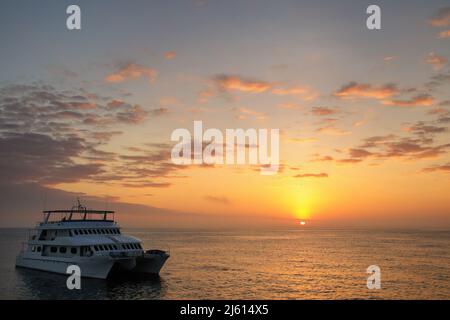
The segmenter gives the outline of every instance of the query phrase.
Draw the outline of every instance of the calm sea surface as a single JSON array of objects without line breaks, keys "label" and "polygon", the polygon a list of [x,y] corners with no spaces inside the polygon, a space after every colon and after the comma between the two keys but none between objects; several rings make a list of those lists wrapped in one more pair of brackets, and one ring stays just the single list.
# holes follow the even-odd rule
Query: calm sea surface
[{"label": "calm sea surface", "polygon": [[[170,249],[171,256],[162,270],[160,277],[146,278],[134,278],[124,277],[107,280],[82,279],[82,290],[67,290],[65,276],[24,269],[14,269],[15,257],[28,233],[24,229],[0,229],[0,299],[450,299],[450,232],[349,230],[321,230],[317,229],[232,231],[168,230],[124,230],[124,232],[142,239],[147,248]],[[367,277],[366,268],[370,265],[378,265],[381,269],[382,289],[369,291],[366,286]]]}]

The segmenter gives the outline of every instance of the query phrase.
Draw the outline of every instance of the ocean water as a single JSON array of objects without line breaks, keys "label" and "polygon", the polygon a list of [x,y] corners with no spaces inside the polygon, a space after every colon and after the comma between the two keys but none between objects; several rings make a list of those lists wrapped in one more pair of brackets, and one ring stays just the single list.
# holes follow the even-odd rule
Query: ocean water
[{"label": "ocean water", "polygon": [[[158,277],[134,277],[124,276],[106,280],[82,279],[81,290],[67,290],[65,276],[24,269],[14,268],[15,257],[27,235],[26,229],[0,229],[0,299],[450,299],[450,232],[381,230],[305,229],[216,231],[188,230],[122,230],[127,233],[142,239],[146,248],[170,249],[171,256]],[[369,265],[378,265],[381,269],[381,290],[369,290],[366,285],[368,275],[365,271]]]}]

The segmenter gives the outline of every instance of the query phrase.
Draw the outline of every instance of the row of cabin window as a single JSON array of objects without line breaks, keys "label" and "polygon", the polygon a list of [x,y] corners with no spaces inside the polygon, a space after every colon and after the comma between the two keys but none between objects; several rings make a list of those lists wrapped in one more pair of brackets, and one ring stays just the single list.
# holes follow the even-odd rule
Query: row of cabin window
[{"label": "row of cabin window", "polygon": [[74,229],[76,230],[71,230],[72,234],[78,235],[89,234],[120,234],[120,233],[119,229]]},{"label": "row of cabin window", "polygon": [[[32,246],[31,251],[34,252],[41,252],[42,249],[41,246]],[[59,252],[63,254],[65,254],[67,251],[67,247],[59,247]],[[78,250],[76,247],[72,247],[71,249],[70,247],[70,253],[73,254],[77,254]],[[58,250],[58,248],[56,247],[50,247],[50,252],[52,253],[56,253]]]},{"label": "row of cabin window", "polygon": [[[97,245],[93,246],[94,250],[97,251],[114,250],[118,250],[118,249],[117,245],[113,244],[114,245]],[[142,249],[141,245],[137,243],[132,243],[128,244],[122,244],[123,249],[130,249],[128,250],[137,249]],[[32,252],[41,252],[41,246],[32,246]],[[67,251],[67,247],[65,247],[61,246],[60,248],[59,246],[59,253],[65,254]],[[77,254],[78,251],[76,247],[71,247],[70,249],[70,253],[73,254]],[[50,247],[50,251],[51,253],[55,253],[58,251],[58,247]]]},{"label": "row of cabin window", "polygon": [[[95,251],[114,250],[118,250],[118,248],[117,246],[113,244],[114,245],[97,245],[93,246]],[[128,250],[137,249],[142,249],[142,247],[140,244],[134,243],[130,243],[128,244],[122,244],[121,246],[125,249],[130,249]]]}]

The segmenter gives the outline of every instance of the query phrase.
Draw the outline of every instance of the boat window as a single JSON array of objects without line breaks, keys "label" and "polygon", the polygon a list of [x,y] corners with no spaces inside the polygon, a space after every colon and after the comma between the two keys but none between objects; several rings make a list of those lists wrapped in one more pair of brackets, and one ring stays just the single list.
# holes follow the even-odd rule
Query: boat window
[{"label": "boat window", "polygon": [[118,247],[115,245],[113,245],[113,248],[116,250],[118,250]]},{"label": "boat window", "polygon": [[71,253],[73,254],[77,254],[77,248],[71,248]]},{"label": "boat window", "polygon": [[94,250],[96,251],[100,251],[99,250],[98,246],[94,246]]},{"label": "boat window", "polygon": [[37,252],[41,252],[41,247],[39,245],[37,248]]},{"label": "boat window", "polygon": [[75,230],[72,232],[76,235],[78,235],[78,231],[76,230]]},{"label": "boat window", "polygon": [[92,234],[92,230],[90,229],[87,230],[89,234]]},{"label": "boat window", "polygon": [[98,246],[100,247],[100,250],[104,251],[105,249],[103,246],[103,245]]},{"label": "boat window", "polygon": [[59,250],[59,252],[65,254],[67,252],[67,248],[65,247],[60,247]]},{"label": "boat window", "polygon": [[57,251],[57,247],[51,247],[50,250],[52,253],[56,253]]}]

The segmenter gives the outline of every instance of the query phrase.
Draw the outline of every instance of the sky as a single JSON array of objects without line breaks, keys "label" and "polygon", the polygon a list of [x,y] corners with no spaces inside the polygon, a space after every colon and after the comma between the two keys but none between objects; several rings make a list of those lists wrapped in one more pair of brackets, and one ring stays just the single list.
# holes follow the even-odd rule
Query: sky
[{"label": "sky", "polygon": [[[149,227],[298,226],[300,221],[306,221],[306,226],[340,227],[345,226],[450,228],[450,149],[449,134],[450,112],[450,7],[447,1],[215,1],[203,0],[169,1],[92,1],[1,1],[0,11],[0,227],[28,226],[40,219],[42,209],[70,208],[79,196],[88,207],[115,209],[123,226]],[[169,155],[175,143],[169,139],[174,129],[185,128],[192,131],[194,120],[202,120],[204,128],[280,129],[280,172],[264,177],[256,165],[174,165]],[[65,9],[72,3],[81,7],[81,30],[67,30]],[[372,3],[381,7],[381,30],[368,30],[366,9]]]}]

